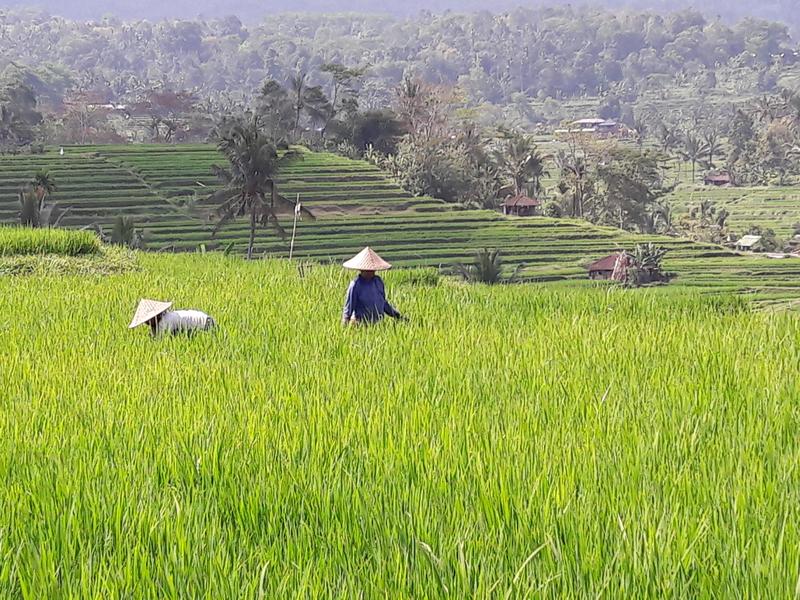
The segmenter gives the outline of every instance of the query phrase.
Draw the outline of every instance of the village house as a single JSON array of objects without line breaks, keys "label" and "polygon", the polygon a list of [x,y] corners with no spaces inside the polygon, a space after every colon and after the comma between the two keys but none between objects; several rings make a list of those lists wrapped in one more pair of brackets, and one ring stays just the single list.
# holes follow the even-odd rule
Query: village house
[{"label": "village house", "polygon": [[589,278],[592,280],[611,280],[616,266],[621,253],[617,252],[596,261],[588,266]]},{"label": "village house", "polygon": [[712,186],[721,187],[730,186],[733,184],[733,180],[731,174],[727,172],[718,172],[720,173],[707,174],[704,178],[704,184],[707,186]]},{"label": "village house", "polygon": [[542,204],[540,200],[522,195],[506,198],[503,204],[503,214],[524,217],[537,215]]},{"label": "village house", "polygon": [[562,138],[574,135],[583,135],[602,139],[615,138],[625,138],[630,137],[630,129],[624,125],[613,120],[609,120],[598,118],[587,118],[574,121],[569,124],[567,128],[558,129],[554,132],[556,136]]},{"label": "village house", "polygon": [[757,251],[762,249],[762,236],[754,235],[745,235],[735,243],[735,248],[740,251]]}]

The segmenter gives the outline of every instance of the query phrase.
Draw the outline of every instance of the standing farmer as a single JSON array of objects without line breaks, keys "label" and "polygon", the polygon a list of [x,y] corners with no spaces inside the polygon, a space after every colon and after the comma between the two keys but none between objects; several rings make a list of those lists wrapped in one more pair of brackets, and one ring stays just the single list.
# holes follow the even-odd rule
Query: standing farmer
[{"label": "standing farmer", "polygon": [[372,323],[378,322],[386,315],[396,319],[404,319],[400,313],[387,301],[384,284],[381,278],[376,275],[376,271],[388,270],[392,265],[380,258],[371,248],[367,247],[354,257],[343,264],[344,268],[361,271],[359,275],[352,281],[347,291],[342,318],[343,324]]},{"label": "standing farmer", "polygon": [[128,328],[132,329],[146,323],[150,326],[151,333],[154,337],[164,333],[171,333],[176,334],[182,332],[189,333],[200,330],[209,330],[215,326],[215,322],[210,316],[203,312],[195,310],[180,310],[170,311],[173,303],[142,299]]}]

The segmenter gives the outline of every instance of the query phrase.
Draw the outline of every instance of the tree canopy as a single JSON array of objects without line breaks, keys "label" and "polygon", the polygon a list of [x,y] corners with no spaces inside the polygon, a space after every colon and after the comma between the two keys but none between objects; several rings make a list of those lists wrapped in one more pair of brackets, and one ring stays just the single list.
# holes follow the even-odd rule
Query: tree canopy
[{"label": "tree canopy", "polygon": [[[303,84],[311,90],[320,85],[335,102],[327,117],[346,108],[349,86],[364,73],[368,75],[359,92],[365,109],[382,109],[391,102],[394,89],[408,74],[428,83],[460,87],[467,103],[517,104],[521,98],[560,99],[577,96],[614,94],[603,107],[604,114],[619,116],[620,98],[629,100],[662,81],[682,82],[690,79],[711,88],[728,68],[750,70],[755,88],[773,89],[779,70],[796,62],[798,56],[787,25],[748,18],[732,26],[688,9],[668,14],[565,7],[511,10],[507,13],[442,14],[424,13],[412,18],[365,14],[277,14],[256,25],[246,25],[234,17],[187,21],[124,21],[114,18],[85,22],[27,12],[0,11],[0,68],[13,64],[33,67],[40,99],[64,89],[90,90],[112,100],[139,97],[147,90],[164,89],[185,90],[202,98],[251,98],[269,79],[285,84],[302,73],[310,74]],[[330,64],[346,65],[340,72],[324,68]],[[787,5],[784,16],[800,10]]]}]

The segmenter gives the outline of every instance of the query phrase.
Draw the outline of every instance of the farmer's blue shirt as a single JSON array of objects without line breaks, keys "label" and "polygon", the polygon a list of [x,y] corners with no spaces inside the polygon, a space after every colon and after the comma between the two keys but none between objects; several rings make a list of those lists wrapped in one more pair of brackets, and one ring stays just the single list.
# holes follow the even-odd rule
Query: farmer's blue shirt
[{"label": "farmer's blue shirt", "polygon": [[347,291],[343,312],[343,321],[347,323],[354,315],[357,321],[378,322],[385,315],[396,318],[401,315],[390,305],[386,299],[384,283],[380,277],[376,275],[368,281],[359,276],[352,281]]}]

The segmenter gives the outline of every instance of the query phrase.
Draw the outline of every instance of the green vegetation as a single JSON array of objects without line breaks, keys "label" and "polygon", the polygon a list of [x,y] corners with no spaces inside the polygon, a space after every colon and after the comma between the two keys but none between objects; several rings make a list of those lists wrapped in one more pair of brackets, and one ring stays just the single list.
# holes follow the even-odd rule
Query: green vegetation
[{"label": "green vegetation", "polygon": [[[368,64],[372,104],[383,105],[405,72],[421,73],[426,80],[461,86],[470,105],[495,105],[507,109],[507,115],[537,123],[547,119],[548,103],[589,96],[593,108],[614,119],[626,100],[675,88],[696,97],[719,90],[729,97],[755,94],[773,89],[780,77],[791,73],[798,57],[787,27],[779,23],[745,20],[729,26],[716,15],[730,16],[731,6],[710,10],[709,17],[688,9],[665,14],[572,7],[518,8],[506,14],[428,14],[403,19],[382,15],[287,14],[271,16],[267,22],[245,26],[236,18],[155,23],[148,22],[41,20],[24,13],[8,12],[0,51],[14,65],[29,65],[22,80],[48,98],[60,99],[66,89],[88,90],[108,101],[142,104],[151,90],[182,85],[223,106],[231,94],[250,94],[270,76],[284,83],[300,76],[299,95],[293,94],[297,111],[321,105],[302,91],[323,85],[330,99],[338,72],[298,73],[298,66],[322,65],[332,56],[351,69]],[[798,10],[786,0],[784,9],[769,16],[782,19]],[[147,120],[164,117],[143,106],[140,114]],[[47,36],[48,44],[30,44],[31,35]],[[65,121],[78,121],[78,108],[72,105]],[[544,108],[540,111],[532,102],[538,99]]]},{"label": "green vegetation", "polygon": [[23,255],[37,255],[52,254],[68,256],[76,256],[96,253],[100,251],[100,242],[96,235],[87,231],[72,231],[60,229],[36,229],[12,227],[0,227],[0,256]]},{"label": "green vegetation", "polygon": [[32,255],[0,255],[0,276],[78,276],[82,277],[115,275],[134,271],[139,268],[137,255],[125,249],[109,247],[98,253],[72,256],[56,254]]},{"label": "green vegetation", "polygon": [[[290,262],[241,261],[219,255],[143,255],[144,270],[110,278],[0,278],[0,314],[15,316],[2,321],[0,412],[0,506],[0,595],[7,597],[382,597],[530,597],[540,594],[563,597],[790,596],[795,590],[800,543],[800,488],[795,429],[799,324],[796,314],[751,313],[736,297],[705,297],[679,289],[653,290],[527,286],[406,285],[403,272],[386,274],[392,299],[413,322],[344,332],[337,323],[348,275],[339,268],[312,267],[301,278]],[[165,298],[212,313],[220,329],[212,335],[154,341],[144,332],[124,329],[140,296]]]},{"label": "green vegetation", "polygon": [[[323,262],[345,260],[370,243],[399,266],[448,267],[471,262],[476,252],[484,248],[502,249],[506,277],[524,263],[518,278],[531,281],[586,280],[586,264],[619,249],[633,250],[637,244],[651,241],[667,249],[664,270],[677,275],[676,283],[708,291],[753,293],[760,302],[786,302],[800,290],[800,267],[793,260],[773,261],[765,258],[737,256],[719,246],[660,235],[643,236],[572,219],[510,218],[488,210],[461,210],[439,200],[411,197],[374,165],[329,154],[305,152],[303,159],[286,167],[278,179],[281,192],[293,201],[299,192],[303,204],[318,217],[314,222],[304,218],[299,224],[294,254],[300,259]],[[70,209],[63,222],[70,227],[89,227],[96,223],[109,232],[120,215],[134,218],[150,250],[167,249],[185,251],[227,249],[229,253],[244,254],[248,245],[249,223],[231,222],[214,236],[214,223],[207,215],[216,207],[205,200],[220,183],[210,167],[222,159],[212,145],[140,146],[67,147],[63,157],[56,153],[0,157],[0,220],[13,224],[18,218],[17,184],[45,167],[58,182],[58,203]],[[255,244],[255,256],[288,256],[289,241],[265,234]]]}]

